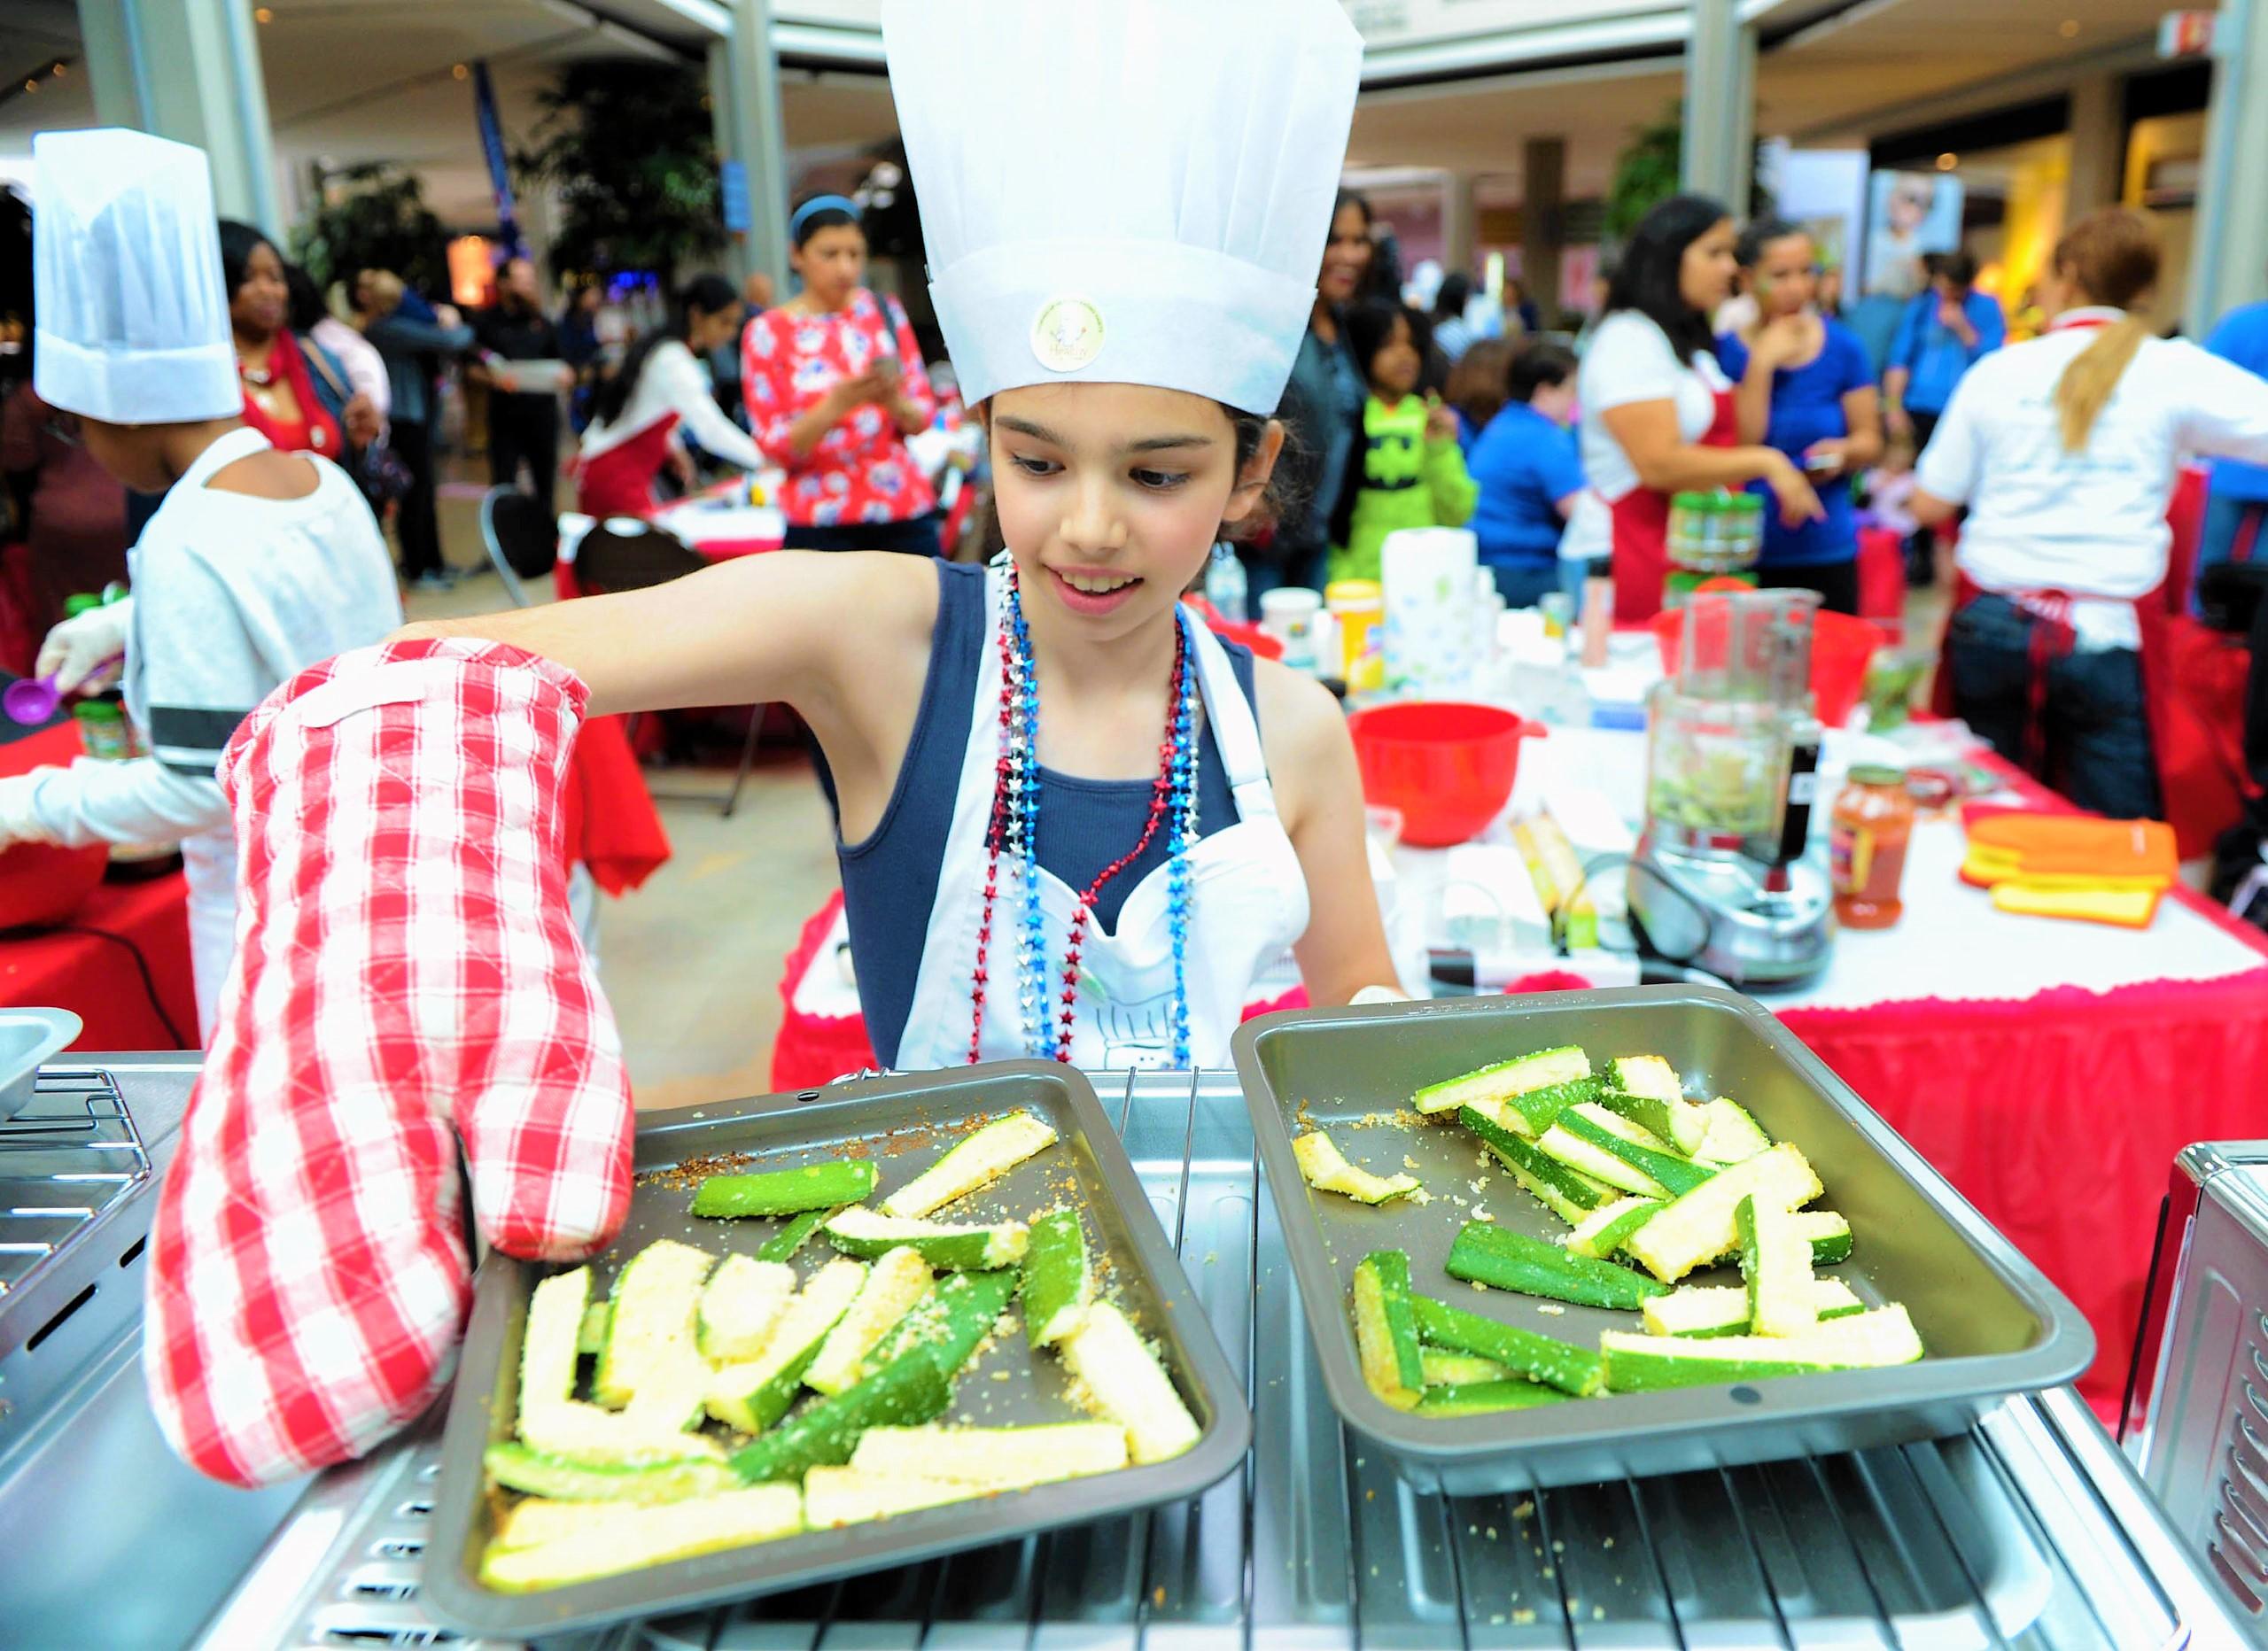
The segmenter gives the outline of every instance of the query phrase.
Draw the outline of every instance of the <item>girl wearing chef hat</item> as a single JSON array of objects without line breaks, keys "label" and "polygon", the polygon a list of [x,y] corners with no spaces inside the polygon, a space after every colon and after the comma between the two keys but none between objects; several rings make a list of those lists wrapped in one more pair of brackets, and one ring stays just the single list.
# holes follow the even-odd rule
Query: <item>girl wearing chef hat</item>
[{"label": "girl wearing chef hat", "polygon": [[[562,1260],[609,1241],[627,1204],[631,1158],[618,1040],[575,934],[557,856],[566,749],[584,713],[786,700],[816,731],[831,781],[861,995],[878,1052],[903,1070],[1030,1055],[1099,1066],[1220,1065],[1256,977],[1291,945],[1314,1000],[1333,1004],[1394,978],[1369,876],[1357,771],[1342,717],[1324,689],[1218,643],[1180,603],[1220,534],[1259,508],[1285,435],[1270,420],[1308,322],[1359,75],[1360,40],[1335,0],[885,0],[884,35],[948,348],[971,402],[984,402],[1007,554],[987,571],[892,554],[783,553],[728,563],[656,588],[477,620],[431,623],[307,672],[267,701],[234,740],[222,768],[248,848],[239,957],[191,1128],[170,1173],[152,1251],[152,1398],[169,1439],[202,1469],[241,1482],[275,1478],[357,1453],[419,1413],[445,1379],[470,1281],[435,1132],[452,1118],[463,1136],[478,1224],[507,1253]],[[280,1231],[309,1218],[229,1147],[239,1120],[284,1115],[346,1163],[328,1177],[356,1267],[315,1279]],[[276,1320],[322,1323],[322,1337],[238,1333]]]},{"label": "girl wearing chef hat", "polygon": [[27,841],[73,845],[180,841],[187,873],[192,955],[201,1025],[207,1030],[233,946],[236,849],[215,765],[236,724],[273,688],[307,663],[378,639],[400,620],[400,603],[379,531],[354,484],[325,460],[276,453],[266,437],[245,426],[217,229],[202,151],[130,130],[113,129],[36,136],[37,196],[34,218],[37,394],[78,416],[89,452],[125,487],[167,497],[129,555],[134,596],[65,622],[48,636],[36,668],[66,694],[122,671],[128,710],[149,736],[152,756],[124,763],[87,760],[0,781],[0,846]]}]

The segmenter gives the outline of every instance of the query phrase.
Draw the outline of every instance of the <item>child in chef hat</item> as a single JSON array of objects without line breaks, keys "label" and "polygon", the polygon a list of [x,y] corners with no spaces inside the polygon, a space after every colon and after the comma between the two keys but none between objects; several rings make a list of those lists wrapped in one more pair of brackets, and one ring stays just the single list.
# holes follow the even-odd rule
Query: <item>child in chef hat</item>
[{"label": "child in chef hat", "polygon": [[87,760],[0,781],[0,847],[20,841],[66,844],[181,842],[190,889],[190,927],[200,1024],[208,1031],[234,942],[236,844],[214,770],[237,723],[293,671],[341,650],[373,643],[401,621],[390,559],[366,502],[345,473],[322,460],[280,453],[245,424],[206,161],[203,151],[130,129],[39,134],[35,140],[35,390],[51,407],[76,415],[87,450],[122,485],[167,498],[130,554],[134,596],[66,620],[47,637],[35,669],[66,695],[122,675],[127,710],[148,736],[153,755],[125,763]]},{"label": "child in chef hat", "polygon": [[[1359,77],[1360,39],[1334,0],[885,0],[885,45],[927,240],[935,305],[964,395],[986,422],[1006,554],[988,570],[889,554],[782,553],[734,562],[653,589],[478,619],[423,624],[285,686],[238,735],[227,765],[245,831],[346,789],[371,803],[283,836],[246,894],[243,969],[223,1009],[223,1043],[291,1070],[297,1105],[373,1074],[327,1074],[338,1049],[392,1048],[402,1060],[374,1076],[406,1119],[448,1098],[448,1074],[507,1064],[602,1098],[619,1067],[558,880],[454,847],[556,834],[563,763],[579,714],[784,700],[816,732],[831,784],[858,988],[875,1052],[900,1070],[1039,1054],[1092,1067],[1219,1065],[1258,980],[1290,946],[1315,1002],[1337,1004],[1394,979],[1369,873],[1357,768],[1340,710],[1321,686],[1215,639],[1180,602],[1220,537],[1261,506],[1285,433],[1271,419],[1309,319]],[[159,1379],[164,1408],[209,1417],[231,1477],[270,1477],[354,1453],[421,1403],[440,1368],[405,1354],[444,1343],[459,1296],[436,1288],[384,1323],[350,1322],[384,1390],[279,1367],[251,1415],[185,1352]],[[291,898],[367,862],[386,901],[362,924]],[[510,1252],[560,1257],[604,1240],[621,1207],[577,1182],[578,1241],[524,1237]],[[223,1113],[268,1104],[252,1060],[208,1068],[202,1105]],[[451,1019],[463,954],[484,958],[482,1019]],[[473,1167],[475,1210],[513,1191],[508,1150]],[[415,788],[367,788],[363,777],[415,770]],[[532,1199],[560,1169],[539,1165],[519,1175]],[[450,940],[432,951],[403,945],[405,927]]]}]

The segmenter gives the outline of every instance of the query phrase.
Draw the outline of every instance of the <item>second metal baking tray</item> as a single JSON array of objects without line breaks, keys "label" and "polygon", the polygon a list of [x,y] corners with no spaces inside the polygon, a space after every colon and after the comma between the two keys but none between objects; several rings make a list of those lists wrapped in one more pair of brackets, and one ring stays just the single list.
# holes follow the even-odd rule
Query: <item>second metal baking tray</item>
[{"label": "second metal baking tray", "polygon": [[[610,1289],[622,1262],[656,1239],[677,1238],[720,1255],[756,1249],[781,1222],[695,1220],[687,1212],[692,1192],[645,1179],[688,1160],[749,1154],[730,1168],[781,1169],[856,1151],[881,1166],[876,1202],[983,1121],[1025,1108],[1053,1125],[1058,1143],[935,1219],[971,1221],[1028,1217],[1059,1203],[1078,1208],[1085,1223],[1103,1290],[1160,1348],[1165,1365],[1203,1431],[1194,1447],[1171,1461],[714,1553],[545,1592],[510,1596],[484,1589],[476,1574],[495,1515],[481,1461],[487,1445],[513,1437],[520,1341],[529,1295],[542,1269],[493,1254],[483,1264],[444,1437],[442,1468],[423,1574],[427,1596],[449,1625],[478,1634],[524,1638],[813,1584],[1194,1496],[1238,1467],[1251,1441],[1251,1416],[1232,1369],[1112,1127],[1083,1076],[1053,1063],[1013,1061],[956,1073],[866,1081],[655,1119],[640,1128],[635,1158],[641,1179],[624,1231],[594,1262],[594,1287]],[[1021,1332],[998,1337],[959,1376],[948,1420],[1000,1426],[1086,1418],[1066,1397],[1067,1377],[1053,1355],[1032,1353]],[[830,1252],[816,1236],[796,1264],[804,1276]]]},{"label": "second metal baking tray", "polygon": [[[1702,986],[1671,986],[1281,1013],[1247,1023],[1233,1042],[1256,1142],[1329,1395],[1343,1418],[1389,1455],[1406,1482],[1464,1495],[1701,1469],[1903,1442],[1960,1431],[2000,1395],[2062,1384],[2093,1360],[2093,1332],[2073,1305],[1773,1016],[1745,996]],[[1566,1230],[1457,1124],[1384,1122],[1421,1087],[1505,1058],[1566,1044],[1581,1045],[1596,1067],[1618,1055],[1659,1054],[1681,1072],[1688,1094],[1737,1099],[1774,1138],[1799,1147],[1826,1189],[1815,1206],[1840,1211],[1854,1229],[1852,1259],[1831,1270],[1871,1305],[1895,1300],[1907,1306],[1929,1353],[1919,1364],[1590,1399],[1491,1415],[1424,1418],[1387,1407],[1363,1382],[1348,1305],[1355,1267],[1373,1249],[1407,1250],[1418,1290],[1503,1322],[1594,1348],[1602,1329],[1637,1329],[1636,1315],[1472,1289],[1442,1270],[1457,1229],[1485,1212],[1510,1229],[1557,1239]],[[1290,1147],[1308,1126],[1327,1129],[1351,1160],[1385,1174],[1415,1164],[1432,1201],[1369,1206],[1305,1186]]]}]

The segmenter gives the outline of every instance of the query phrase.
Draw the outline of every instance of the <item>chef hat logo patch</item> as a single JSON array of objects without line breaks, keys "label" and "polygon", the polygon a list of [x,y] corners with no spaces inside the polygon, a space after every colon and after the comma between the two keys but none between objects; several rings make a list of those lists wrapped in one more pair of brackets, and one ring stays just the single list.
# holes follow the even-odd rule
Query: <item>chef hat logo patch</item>
[{"label": "chef hat logo patch", "polygon": [[1103,345],[1105,329],[1101,314],[1092,303],[1079,298],[1058,298],[1043,306],[1034,322],[1031,340],[1037,359],[1051,372],[1064,374],[1075,373],[1094,362]]}]

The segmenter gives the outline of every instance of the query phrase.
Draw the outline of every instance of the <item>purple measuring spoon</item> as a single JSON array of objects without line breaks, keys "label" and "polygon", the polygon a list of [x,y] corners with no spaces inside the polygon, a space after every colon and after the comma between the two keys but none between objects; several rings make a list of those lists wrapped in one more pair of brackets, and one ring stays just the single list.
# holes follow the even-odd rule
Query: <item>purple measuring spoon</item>
[{"label": "purple measuring spoon", "polygon": [[[12,722],[27,725],[45,722],[56,715],[63,698],[56,688],[54,673],[35,678],[19,678],[0,691],[0,709]],[[122,653],[110,656],[96,667],[95,675],[124,658]]]}]

